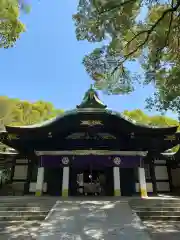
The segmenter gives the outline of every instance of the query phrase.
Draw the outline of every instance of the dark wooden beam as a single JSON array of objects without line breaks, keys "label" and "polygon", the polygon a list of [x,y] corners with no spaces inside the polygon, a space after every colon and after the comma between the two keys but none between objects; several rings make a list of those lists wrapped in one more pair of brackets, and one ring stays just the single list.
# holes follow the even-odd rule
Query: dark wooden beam
[{"label": "dark wooden beam", "polygon": [[155,170],[154,161],[150,161],[150,171],[152,182],[153,190],[153,194],[157,195],[157,185],[156,181]]},{"label": "dark wooden beam", "polygon": [[169,182],[170,192],[173,192],[173,185],[172,176],[171,169],[171,165],[169,161],[166,161],[167,170],[168,174]]}]

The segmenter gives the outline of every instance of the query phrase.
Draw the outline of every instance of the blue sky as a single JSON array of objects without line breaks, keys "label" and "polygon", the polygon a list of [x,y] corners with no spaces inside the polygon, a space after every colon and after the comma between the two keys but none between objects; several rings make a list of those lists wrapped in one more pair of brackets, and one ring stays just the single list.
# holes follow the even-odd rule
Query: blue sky
[{"label": "blue sky", "polygon": [[[73,0],[58,1],[56,0],[44,0],[42,1],[33,1],[31,14],[21,16],[23,21],[27,27],[27,32],[22,34],[21,38],[17,43],[15,47],[7,50],[1,49],[0,66],[1,64],[1,85],[0,94],[25,100],[33,101],[42,100],[52,102],[57,108],[66,109],[71,109],[81,102],[84,93],[89,87],[92,82],[81,63],[83,56],[92,50],[95,46],[87,42],[78,42],[75,37],[74,24],[72,20],[72,14],[76,12],[77,1]],[[111,108],[118,111],[131,110],[138,108],[143,110],[145,105],[144,101],[147,96],[151,95],[153,89],[149,88],[140,88],[139,85],[135,92],[128,96],[106,96],[100,93],[101,99]],[[137,64],[132,64],[131,69],[141,70]]]}]

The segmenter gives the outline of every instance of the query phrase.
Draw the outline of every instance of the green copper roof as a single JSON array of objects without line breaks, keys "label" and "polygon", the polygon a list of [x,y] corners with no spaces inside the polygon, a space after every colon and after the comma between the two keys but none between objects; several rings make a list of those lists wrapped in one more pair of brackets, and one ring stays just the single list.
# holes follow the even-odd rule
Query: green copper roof
[{"label": "green copper roof", "polygon": [[93,89],[93,85],[92,84],[88,91],[87,90],[84,96],[83,100],[80,105],[77,106],[77,108],[96,108],[105,109],[107,106],[103,104],[100,100],[98,96],[98,93]]}]

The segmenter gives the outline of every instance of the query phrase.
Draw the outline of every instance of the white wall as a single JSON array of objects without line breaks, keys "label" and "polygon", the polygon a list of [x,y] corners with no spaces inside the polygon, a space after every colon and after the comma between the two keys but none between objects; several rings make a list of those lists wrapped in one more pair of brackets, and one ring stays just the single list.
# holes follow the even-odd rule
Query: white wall
[{"label": "white wall", "polygon": [[[167,170],[167,166],[162,164],[166,164],[166,160],[164,160],[156,159],[155,162],[157,164],[161,164],[163,165],[154,166],[155,176],[157,181],[160,180],[160,182],[156,182],[157,187],[157,191],[161,192],[166,191],[170,191],[169,181],[168,183],[167,180],[169,180],[168,172]],[[153,186],[152,182],[146,182],[147,190],[148,193],[153,192]],[[136,190],[136,192],[139,192],[139,188],[140,188],[138,181],[135,186]],[[180,168],[179,170],[179,184],[180,182]]]},{"label": "white wall", "polygon": [[[167,166],[159,165],[160,166],[155,166],[155,176],[157,181],[156,182],[157,187],[157,191],[161,192],[162,191],[170,191],[169,181],[168,183],[167,180],[169,180],[168,172],[167,170]],[[161,180],[161,182],[158,182],[158,180]],[[165,161],[163,160],[158,160],[161,161]]]},{"label": "white wall", "polygon": [[156,180],[168,180],[168,177],[167,166],[155,166],[155,174]]},{"label": "white wall", "polygon": [[[28,160],[26,159],[16,159],[16,163],[25,164],[23,165],[15,165],[14,171],[13,182],[13,187],[14,191],[19,192],[17,191],[22,192],[24,191],[24,184],[26,183],[28,171],[28,164],[27,166]],[[22,180],[20,181],[16,182],[18,181],[16,180]]]},{"label": "white wall", "polygon": [[27,177],[28,167],[27,165],[16,165],[14,171],[13,181],[20,180],[25,180],[26,182]]},{"label": "white wall", "polygon": [[[36,182],[31,182],[29,186],[29,192],[35,192],[36,190]],[[44,182],[43,187],[43,192],[47,192],[47,184],[48,183]]]}]

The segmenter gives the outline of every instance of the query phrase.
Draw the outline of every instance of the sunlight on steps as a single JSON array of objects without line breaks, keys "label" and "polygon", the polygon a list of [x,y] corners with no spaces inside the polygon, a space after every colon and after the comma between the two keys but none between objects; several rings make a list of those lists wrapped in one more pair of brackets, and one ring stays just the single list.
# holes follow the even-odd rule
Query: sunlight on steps
[{"label": "sunlight on steps", "polygon": [[51,209],[54,204],[55,200],[46,200],[34,198],[35,199],[30,199],[22,197],[23,198],[15,198],[17,197],[7,198],[6,197],[1,199],[3,200],[0,202],[0,240],[17,239],[35,239],[38,235],[38,230],[40,226],[48,214],[50,209]]},{"label": "sunlight on steps", "polygon": [[179,240],[180,238],[180,197],[176,197],[165,195],[159,195],[156,197],[150,197],[146,199],[134,199],[128,202],[133,210],[140,218],[150,234],[153,240],[170,240],[168,239],[175,240]]}]

